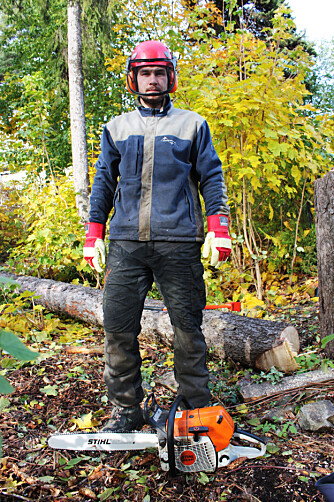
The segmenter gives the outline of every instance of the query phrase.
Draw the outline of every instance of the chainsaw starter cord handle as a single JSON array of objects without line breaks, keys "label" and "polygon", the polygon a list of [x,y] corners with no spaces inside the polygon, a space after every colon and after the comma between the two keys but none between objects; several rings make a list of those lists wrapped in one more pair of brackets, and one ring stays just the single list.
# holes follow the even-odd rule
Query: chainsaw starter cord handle
[{"label": "chainsaw starter cord handle", "polygon": [[195,409],[188,399],[180,394],[175,400],[171,407],[168,417],[167,430],[167,445],[168,457],[169,469],[171,476],[175,477],[177,473],[176,470],[175,459],[174,436],[174,428],[175,416],[178,406],[183,402],[188,409]]}]

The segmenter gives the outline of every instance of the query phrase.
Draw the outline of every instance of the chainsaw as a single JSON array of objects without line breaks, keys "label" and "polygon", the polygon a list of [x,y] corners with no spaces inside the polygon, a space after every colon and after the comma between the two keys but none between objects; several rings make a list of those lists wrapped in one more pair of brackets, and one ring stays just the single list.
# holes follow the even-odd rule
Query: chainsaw
[{"label": "chainsaw", "polygon": [[140,450],[154,447],[158,448],[162,471],[169,471],[173,477],[179,472],[214,472],[217,468],[225,467],[240,457],[253,458],[265,455],[266,449],[265,440],[245,431],[236,428],[232,419],[223,406],[217,406],[202,408],[194,408],[184,396],[179,395],[171,407],[169,413],[158,405],[155,397],[153,393],[144,402],[144,420],[155,429],[157,433],[147,432],[117,432],[67,433],[53,434],[48,439],[48,445],[55,449],[102,451],[109,452],[123,450]]}]

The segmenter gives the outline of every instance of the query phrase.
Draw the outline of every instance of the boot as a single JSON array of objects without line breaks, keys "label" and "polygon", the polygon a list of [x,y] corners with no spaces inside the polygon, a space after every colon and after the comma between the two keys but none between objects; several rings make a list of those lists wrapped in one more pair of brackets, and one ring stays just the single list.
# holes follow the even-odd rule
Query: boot
[{"label": "boot", "polygon": [[144,420],[142,411],[139,405],[136,405],[132,407],[123,407],[115,406],[112,412],[110,420],[107,423],[102,430],[104,432],[130,432],[134,430],[140,430],[144,424]]}]

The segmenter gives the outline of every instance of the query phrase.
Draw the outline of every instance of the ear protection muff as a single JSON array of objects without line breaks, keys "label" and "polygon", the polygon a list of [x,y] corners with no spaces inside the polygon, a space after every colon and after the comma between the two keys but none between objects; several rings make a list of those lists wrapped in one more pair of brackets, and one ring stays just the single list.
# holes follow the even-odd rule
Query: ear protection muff
[{"label": "ear protection muff", "polygon": [[168,87],[170,88],[169,93],[172,93],[176,91],[178,87],[178,80],[175,66],[177,65],[175,63],[174,69],[172,70],[168,68],[168,74],[169,78]]},{"label": "ear protection muff", "polygon": [[132,93],[136,93],[138,89],[137,82],[137,80],[134,74],[134,72],[133,70],[129,70],[131,71],[127,72],[126,81],[126,87],[128,91]]}]

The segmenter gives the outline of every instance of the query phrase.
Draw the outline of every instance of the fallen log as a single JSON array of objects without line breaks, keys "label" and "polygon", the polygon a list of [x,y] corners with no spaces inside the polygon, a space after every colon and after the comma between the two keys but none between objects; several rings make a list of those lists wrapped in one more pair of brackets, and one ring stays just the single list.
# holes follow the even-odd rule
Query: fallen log
[{"label": "fallen log", "polygon": [[319,370],[310,371],[306,373],[285,377],[280,381],[274,384],[267,382],[256,384],[246,379],[239,380],[240,389],[240,393],[245,402],[255,401],[264,398],[269,397],[273,398],[280,395],[291,394],[295,391],[301,391],[301,389],[308,389],[323,385],[329,384],[333,385],[334,381],[334,369],[329,368],[327,371]]},{"label": "fallen log", "polygon": [[[299,339],[297,330],[292,326],[285,323],[247,317],[232,313],[206,309],[203,313],[203,331],[208,348],[213,349],[216,354],[222,358],[228,358],[245,366],[251,366],[265,371],[274,366],[281,371],[286,372],[293,371],[298,368],[294,357],[299,352]],[[28,290],[35,293],[37,297],[34,301],[51,311],[72,317],[94,325],[103,325],[102,297],[104,292],[95,289],[51,280],[25,276],[19,276],[2,272],[0,276],[14,280],[19,286],[20,291]],[[144,309],[141,323],[142,327],[141,336],[172,345],[173,341],[173,332],[168,313],[162,310],[154,310]],[[145,305],[162,307],[162,302],[151,300],[147,300]]]}]

